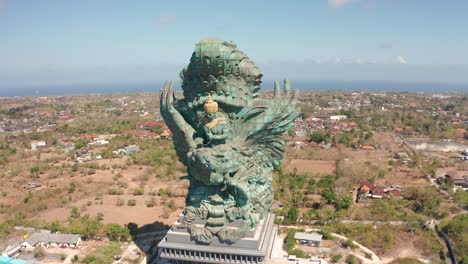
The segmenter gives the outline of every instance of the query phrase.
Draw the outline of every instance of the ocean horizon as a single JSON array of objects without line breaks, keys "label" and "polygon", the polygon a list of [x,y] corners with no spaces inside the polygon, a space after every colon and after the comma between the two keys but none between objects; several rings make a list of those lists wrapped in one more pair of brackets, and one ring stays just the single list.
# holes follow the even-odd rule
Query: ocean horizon
[{"label": "ocean horizon", "polygon": [[[385,92],[425,92],[429,93],[468,92],[468,83],[420,82],[396,81],[366,81],[352,80],[346,81],[324,80],[291,80],[291,86],[293,89],[306,90],[316,90],[320,91],[331,90],[360,91]],[[72,95],[81,94],[99,94],[122,93],[130,93],[159,92],[163,85],[164,81],[156,81],[153,83],[130,83],[108,84],[79,84],[32,86],[20,86],[0,88],[0,97],[31,96]],[[261,91],[273,90],[273,80],[262,81],[261,87]],[[176,90],[180,90],[180,82],[176,82]]]}]

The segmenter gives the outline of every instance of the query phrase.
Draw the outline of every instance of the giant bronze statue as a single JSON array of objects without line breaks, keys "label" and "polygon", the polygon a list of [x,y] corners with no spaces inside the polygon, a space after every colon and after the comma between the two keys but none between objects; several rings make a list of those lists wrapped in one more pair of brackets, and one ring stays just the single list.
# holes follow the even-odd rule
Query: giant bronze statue
[{"label": "giant bronze statue", "polygon": [[190,187],[184,212],[183,223],[187,228],[193,240],[198,244],[210,244],[215,237],[223,243],[231,244],[242,238],[247,230],[251,229],[268,213],[273,201],[272,178],[273,169],[282,162],[285,143],[282,137],[291,127],[299,111],[296,106],[297,92],[292,92],[288,81],[284,81],[284,91],[275,81],[272,98],[264,99],[259,96],[259,92],[262,75],[256,64],[233,43],[210,38],[197,43],[188,66],[184,68],[180,74],[184,98],[177,99],[174,94],[174,82],[166,83],[161,93],[161,114],[173,134],[173,142],[180,161],[187,166]]}]

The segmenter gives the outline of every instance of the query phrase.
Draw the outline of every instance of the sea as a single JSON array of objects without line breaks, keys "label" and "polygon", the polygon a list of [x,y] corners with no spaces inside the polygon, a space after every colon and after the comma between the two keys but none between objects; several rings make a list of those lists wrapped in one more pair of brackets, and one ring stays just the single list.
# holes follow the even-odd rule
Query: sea
[{"label": "sea", "polygon": [[[320,90],[324,91],[331,90],[358,91],[383,92],[415,92],[438,93],[454,92],[461,93],[468,93],[468,83],[419,82],[387,81],[360,81],[314,80],[307,81],[305,80],[290,80],[292,89],[307,90]],[[59,95],[82,94],[97,94],[120,93],[138,93],[159,92],[163,85],[164,81],[157,81],[153,83],[135,83],[97,84],[51,85],[16,87],[0,87],[0,97],[29,96],[42,96]],[[273,90],[273,81],[266,80],[262,82],[261,87],[263,91]],[[176,90],[180,90],[180,82],[176,82]]]}]

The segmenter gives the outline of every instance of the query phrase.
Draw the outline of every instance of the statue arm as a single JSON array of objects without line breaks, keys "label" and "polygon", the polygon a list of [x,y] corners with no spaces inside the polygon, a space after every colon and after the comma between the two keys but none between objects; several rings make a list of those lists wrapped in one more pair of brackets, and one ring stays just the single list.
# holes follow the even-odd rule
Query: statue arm
[{"label": "statue arm", "polygon": [[174,95],[174,83],[172,80],[170,84],[166,82],[161,92],[160,97],[160,106],[161,114],[166,123],[172,132],[173,133],[173,137],[178,139],[174,141],[176,149],[182,162],[185,163],[186,162],[185,158],[188,152],[192,149],[196,148],[197,145],[194,138],[195,134],[195,130],[184,118],[178,110],[174,107],[173,103],[177,101]]}]

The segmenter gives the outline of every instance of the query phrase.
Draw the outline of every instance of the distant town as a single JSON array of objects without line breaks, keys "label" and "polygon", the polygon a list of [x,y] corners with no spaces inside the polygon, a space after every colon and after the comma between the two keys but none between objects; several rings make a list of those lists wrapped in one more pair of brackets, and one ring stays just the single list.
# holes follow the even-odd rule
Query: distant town
[{"label": "distant town", "polygon": [[[278,245],[273,263],[448,263],[453,257],[461,263],[467,263],[468,189],[468,106],[466,93],[351,92],[347,91],[301,91],[299,102],[302,112],[289,132],[284,135],[287,143],[286,158],[274,174],[275,201],[273,207],[282,243]],[[186,169],[178,160],[172,142],[172,134],[159,114],[159,95],[155,93],[134,93],[0,98],[0,263],[144,263],[152,261],[157,244],[184,208],[189,182],[185,179]],[[263,92],[260,97],[273,98],[273,92]]]}]

